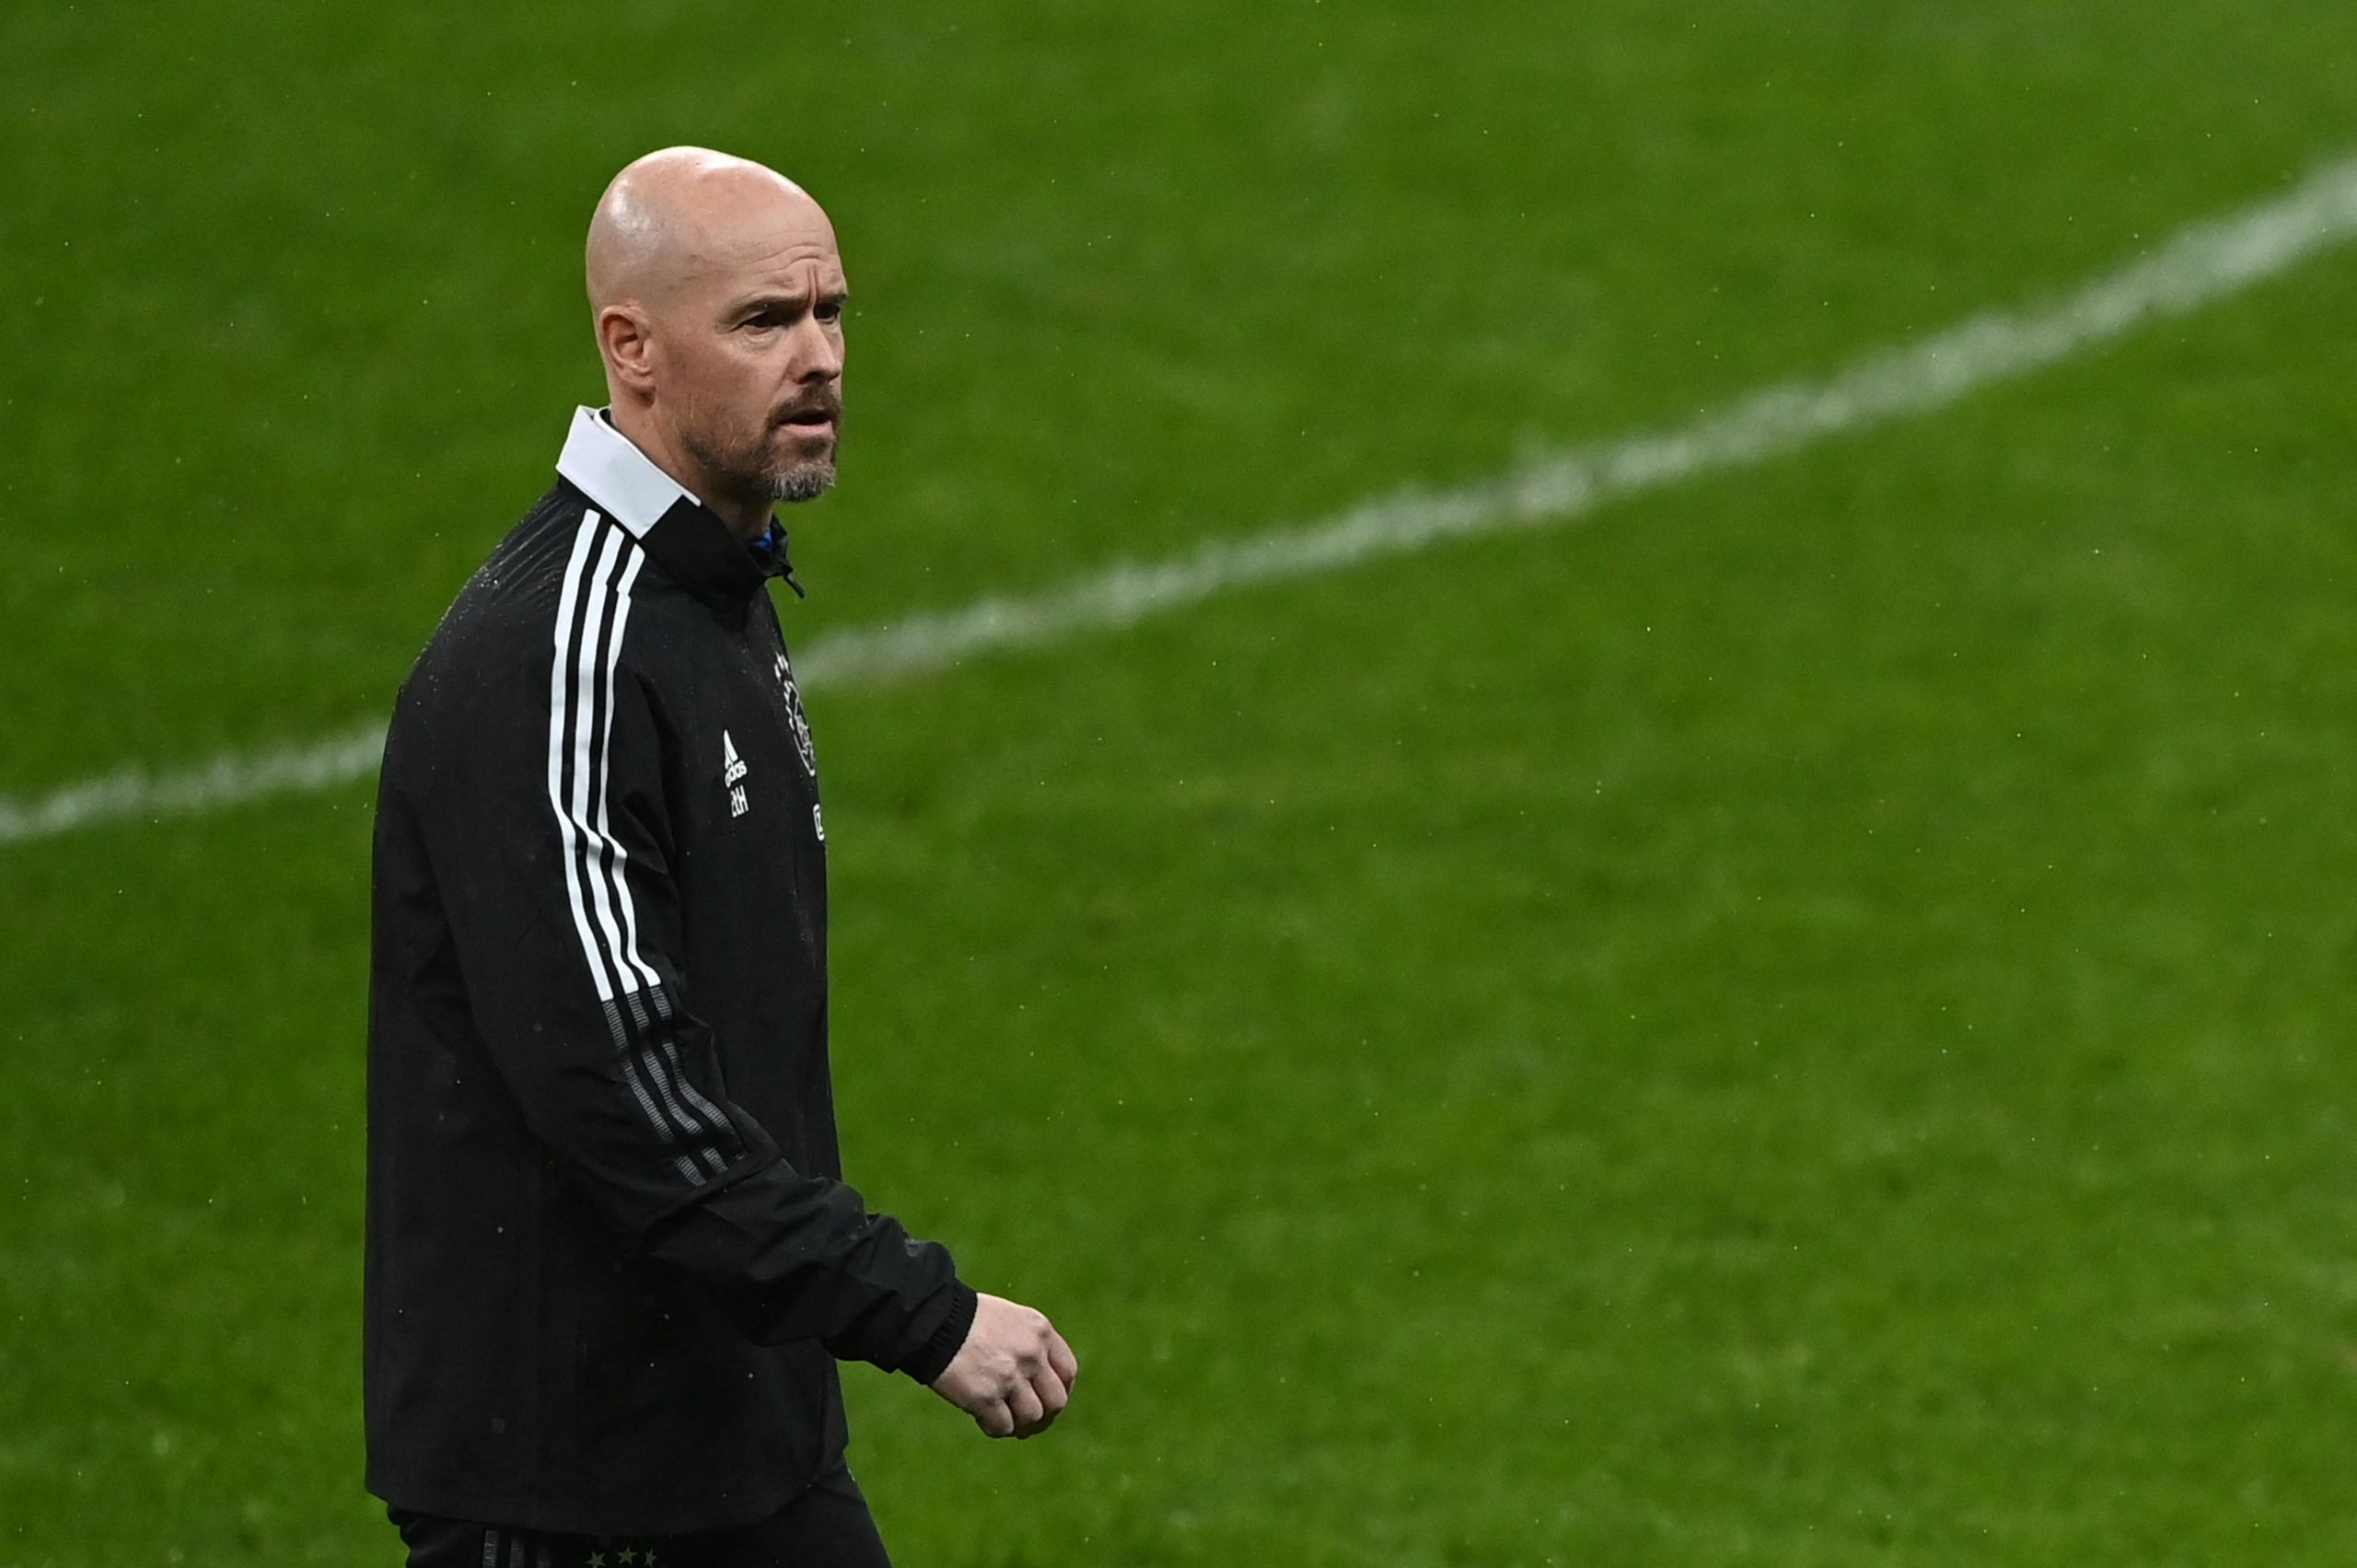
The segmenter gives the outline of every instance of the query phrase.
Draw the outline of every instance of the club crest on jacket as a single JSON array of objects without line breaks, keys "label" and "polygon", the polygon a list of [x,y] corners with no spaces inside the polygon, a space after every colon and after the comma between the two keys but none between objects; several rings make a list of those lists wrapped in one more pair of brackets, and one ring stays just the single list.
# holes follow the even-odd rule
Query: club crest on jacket
[{"label": "club crest on jacket", "polygon": [[794,679],[787,655],[781,651],[774,657],[774,672],[786,700],[790,722],[800,758],[810,777],[816,779],[815,749],[797,686]]}]

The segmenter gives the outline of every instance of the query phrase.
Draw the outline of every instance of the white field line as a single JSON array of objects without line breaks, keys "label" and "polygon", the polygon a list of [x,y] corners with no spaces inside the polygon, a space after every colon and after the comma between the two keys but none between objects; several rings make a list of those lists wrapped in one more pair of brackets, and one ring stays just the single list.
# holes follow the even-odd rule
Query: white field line
[{"label": "white field line", "polygon": [[373,721],[343,733],[301,745],[281,747],[245,755],[222,754],[196,766],[153,772],[132,766],[25,801],[0,798],[0,844],[50,837],[99,822],[199,813],[275,794],[323,790],[367,774],[377,766],[387,731],[383,721]]},{"label": "white field line", "polygon": [[[2126,265],[2030,310],[1981,313],[1928,339],[1868,354],[1826,379],[1774,384],[1678,427],[1634,434],[1534,459],[1483,482],[1442,492],[1413,491],[1365,502],[1323,521],[1232,540],[1208,540],[1188,553],[1155,563],[1124,563],[1033,596],[985,598],[963,609],[834,633],[813,642],[796,663],[807,684],[871,684],[953,666],[972,653],[1049,643],[1086,630],[1119,627],[1243,586],[1311,575],[1421,549],[1446,538],[1564,524],[1610,501],[1708,473],[1743,468],[1827,438],[1951,404],[1977,389],[2053,365],[2153,320],[2187,314],[2357,238],[2357,157],[2328,164],[2282,193],[2184,229]],[[323,789],[366,775],[377,765],[385,728],[376,722],[323,739],[157,772],[133,767],[29,799],[0,798],[0,845],[53,836],[91,823],[202,812],[274,794]]]}]

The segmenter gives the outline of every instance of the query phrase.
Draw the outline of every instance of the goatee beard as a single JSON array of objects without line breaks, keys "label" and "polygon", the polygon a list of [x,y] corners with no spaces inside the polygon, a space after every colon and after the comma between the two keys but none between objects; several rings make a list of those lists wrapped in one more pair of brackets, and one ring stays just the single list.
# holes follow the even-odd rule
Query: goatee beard
[{"label": "goatee beard", "polygon": [[683,433],[681,442],[725,494],[741,499],[791,504],[815,499],[834,484],[837,470],[832,458],[796,460],[781,471],[763,472],[757,457],[725,455],[698,435]]},{"label": "goatee beard", "polygon": [[771,478],[769,489],[772,501],[790,504],[809,501],[820,495],[836,482],[835,465],[830,460],[798,463]]}]

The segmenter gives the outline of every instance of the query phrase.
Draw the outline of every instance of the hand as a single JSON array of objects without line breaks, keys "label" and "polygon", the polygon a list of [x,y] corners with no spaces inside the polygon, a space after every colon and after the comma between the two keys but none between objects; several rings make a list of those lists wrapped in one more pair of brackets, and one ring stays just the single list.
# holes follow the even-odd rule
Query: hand
[{"label": "hand", "polygon": [[1049,1426],[1068,1402],[1079,1368],[1073,1351],[1044,1315],[1028,1307],[984,1293],[979,1296],[974,1321],[960,1349],[931,1387],[945,1399],[972,1415],[983,1433],[993,1437],[1028,1437]]}]

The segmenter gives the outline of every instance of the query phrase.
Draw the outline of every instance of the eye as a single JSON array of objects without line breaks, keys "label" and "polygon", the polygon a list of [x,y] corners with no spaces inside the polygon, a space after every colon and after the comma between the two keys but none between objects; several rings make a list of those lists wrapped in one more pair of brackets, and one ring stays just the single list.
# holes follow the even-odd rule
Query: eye
[{"label": "eye", "polygon": [[819,320],[827,322],[835,322],[842,319],[844,308],[841,302],[826,302],[819,306],[815,314]]}]

